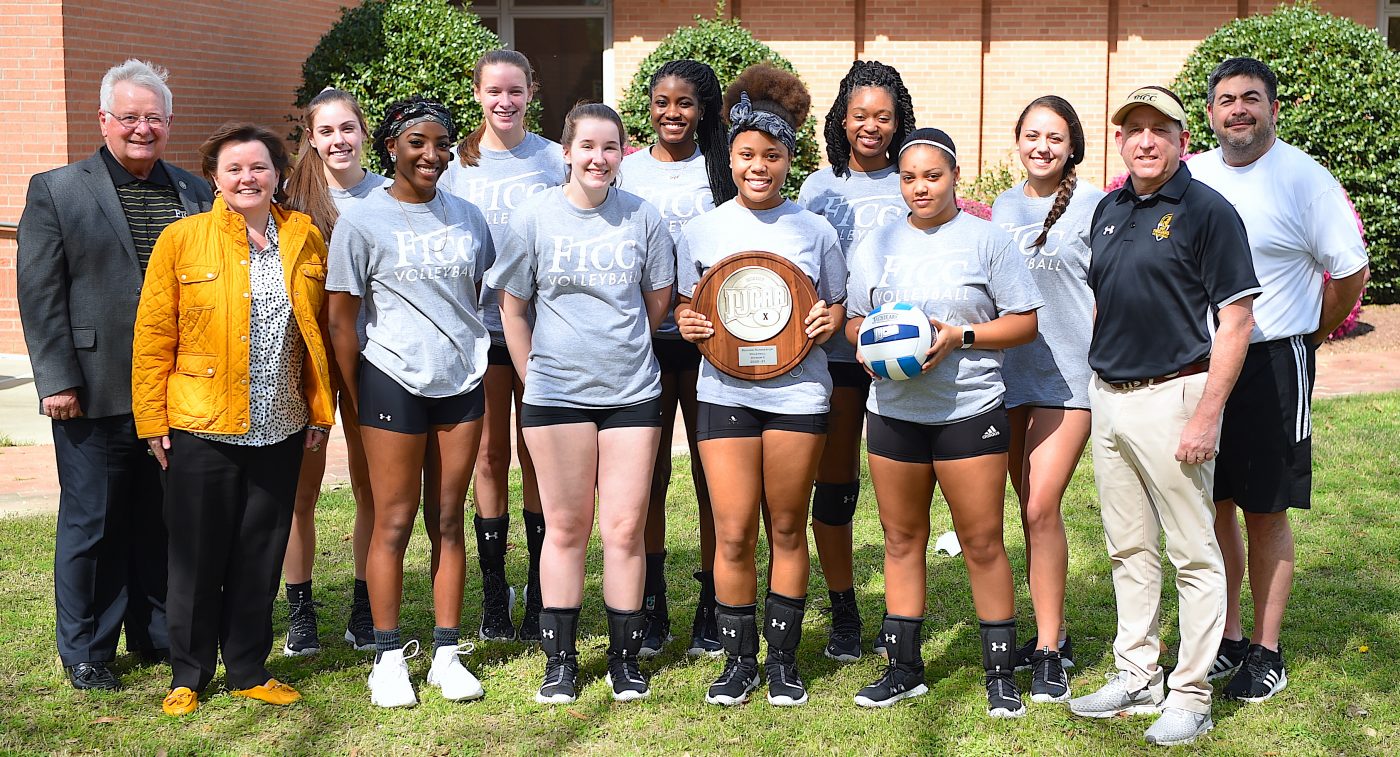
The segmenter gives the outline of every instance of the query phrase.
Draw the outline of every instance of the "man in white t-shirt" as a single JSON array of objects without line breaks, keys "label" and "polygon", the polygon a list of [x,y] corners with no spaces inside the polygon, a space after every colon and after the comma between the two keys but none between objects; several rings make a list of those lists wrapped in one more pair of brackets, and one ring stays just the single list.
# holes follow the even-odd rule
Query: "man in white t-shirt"
[{"label": "man in white t-shirt", "polygon": [[[1246,227],[1256,273],[1263,290],[1254,303],[1255,326],[1243,369],[1226,406],[1215,483],[1216,529],[1227,572],[1227,614],[1224,635],[1209,678],[1221,678],[1239,669],[1224,690],[1225,697],[1255,702],[1268,699],[1288,684],[1280,646],[1281,623],[1294,576],[1294,539],[1288,519],[1288,508],[1309,509],[1312,465],[1310,399],[1315,373],[1315,350],[1352,310],[1370,276],[1366,250],[1346,194],[1334,177],[1308,155],[1277,138],[1277,77],[1264,63],[1250,58],[1234,58],[1221,63],[1208,78],[1207,112],[1220,147],[1190,161],[1192,174],[1234,204]],[[1253,633],[1247,644],[1241,623],[1240,595],[1247,559],[1235,509],[1242,509],[1249,538],[1248,567],[1255,608]]]}]

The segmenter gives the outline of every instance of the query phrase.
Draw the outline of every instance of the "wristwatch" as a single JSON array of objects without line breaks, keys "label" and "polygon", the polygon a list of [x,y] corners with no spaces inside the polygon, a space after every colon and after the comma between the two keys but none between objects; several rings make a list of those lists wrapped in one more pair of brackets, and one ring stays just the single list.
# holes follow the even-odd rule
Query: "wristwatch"
[{"label": "wristwatch", "polygon": [[963,328],[963,334],[960,349],[968,349],[972,347],[975,341],[975,331],[971,326],[965,325]]}]

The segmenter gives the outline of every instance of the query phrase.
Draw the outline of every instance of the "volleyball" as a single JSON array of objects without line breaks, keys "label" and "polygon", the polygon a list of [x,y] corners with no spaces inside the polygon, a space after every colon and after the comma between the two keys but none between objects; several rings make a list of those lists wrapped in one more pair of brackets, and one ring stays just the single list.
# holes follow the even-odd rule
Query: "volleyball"
[{"label": "volleyball", "polygon": [[933,341],[933,334],[929,318],[919,309],[906,303],[884,303],[869,313],[859,329],[857,351],[871,371],[881,378],[896,380],[905,380],[918,376]]}]

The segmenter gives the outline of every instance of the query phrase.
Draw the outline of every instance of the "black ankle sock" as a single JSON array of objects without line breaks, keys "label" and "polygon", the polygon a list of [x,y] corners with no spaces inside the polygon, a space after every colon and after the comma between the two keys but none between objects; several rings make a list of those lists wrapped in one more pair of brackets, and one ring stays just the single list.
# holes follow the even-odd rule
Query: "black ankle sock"
[{"label": "black ankle sock", "polygon": [[312,583],[310,579],[304,582],[295,584],[288,583],[285,585],[286,595],[288,602],[294,604],[298,604],[312,600]]}]

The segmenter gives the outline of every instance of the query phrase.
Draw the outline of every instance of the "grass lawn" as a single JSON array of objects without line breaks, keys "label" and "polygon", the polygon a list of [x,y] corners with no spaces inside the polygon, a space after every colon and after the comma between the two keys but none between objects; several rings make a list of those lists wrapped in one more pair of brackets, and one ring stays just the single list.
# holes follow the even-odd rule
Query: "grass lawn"
[{"label": "grass lawn", "polygon": [[[416,709],[385,711],[371,707],[365,684],[370,658],[340,642],[352,578],[350,539],[353,504],[344,488],[322,497],[316,581],[321,610],[322,654],[305,659],[272,658],[272,672],[304,693],[302,703],[281,709],[230,697],[217,676],[195,715],[178,721],[159,714],[169,671],[122,655],[116,666],[127,688],[115,693],[82,693],[70,688],[54,653],[51,567],[54,519],[46,517],[0,519],[0,702],[0,753],[320,754],[637,753],[1121,754],[1141,752],[1145,718],[1092,721],[1073,718],[1063,706],[1031,704],[1026,719],[998,721],[986,718],[977,628],[961,559],[931,557],[924,646],[931,693],[884,711],[863,710],[850,698],[883,669],[873,655],[847,666],[825,659],[825,587],[816,568],[799,662],[812,696],[805,708],[772,708],[761,698],[734,710],[706,706],[702,695],[722,663],[685,658],[682,638],[649,664],[653,695],[642,703],[614,704],[604,683],[606,634],[596,550],[592,555],[580,640],[583,693],[575,705],[546,708],[531,699],[543,667],[538,651],[518,644],[482,644],[467,662],[487,688],[485,700],[451,704],[426,688]],[[1313,422],[1317,441],[1314,510],[1295,516],[1299,571],[1284,636],[1291,685],[1269,703],[1244,706],[1217,701],[1214,731],[1189,749],[1214,755],[1400,754],[1400,426],[1400,394],[1319,401]],[[1097,687],[1112,668],[1113,598],[1088,455],[1066,496],[1064,509],[1071,547],[1068,613],[1079,663],[1071,682],[1079,694]],[[687,634],[696,596],[697,536],[686,462],[679,459],[672,491],[668,580],[677,637]],[[882,612],[882,550],[874,499],[867,486],[856,518],[857,588],[869,639]],[[432,639],[426,539],[419,533],[410,548],[404,619],[405,638]],[[512,580],[523,584],[527,565],[519,515],[507,564]],[[1025,573],[1019,520],[1009,504],[1006,540],[1018,575]],[[479,584],[472,575],[463,627],[474,629],[479,619]],[[1166,641],[1175,645],[1175,592],[1168,589],[1162,610]],[[1023,638],[1029,633],[1030,604],[1023,579],[1018,586]],[[935,534],[949,527],[945,508],[935,503]],[[430,661],[423,656],[409,663],[420,684]],[[285,633],[286,605],[279,601],[274,627]]]}]

